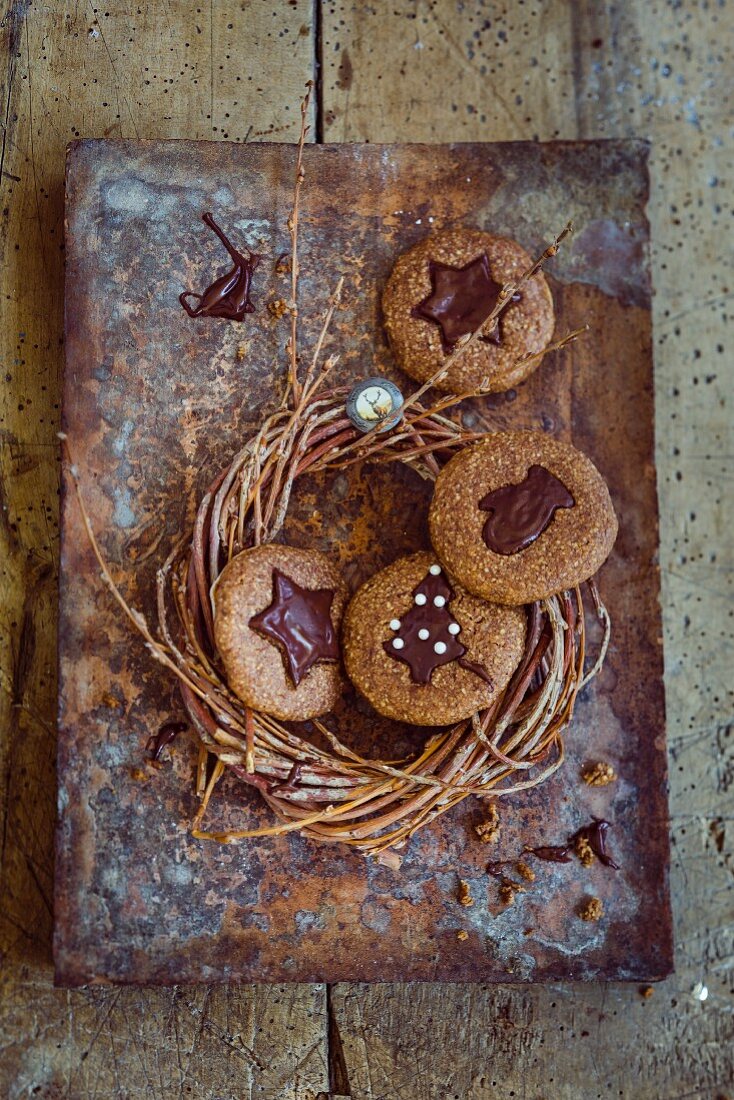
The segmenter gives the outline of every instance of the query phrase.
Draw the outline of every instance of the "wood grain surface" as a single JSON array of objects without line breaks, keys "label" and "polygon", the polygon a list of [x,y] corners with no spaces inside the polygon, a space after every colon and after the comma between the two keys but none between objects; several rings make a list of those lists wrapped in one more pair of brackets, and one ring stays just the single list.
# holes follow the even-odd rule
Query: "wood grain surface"
[{"label": "wood grain surface", "polygon": [[[0,604],[3,856],[0,926],[1,959],[0,1092],[11,1097],[290,1097],[419,1098],[514,1096],[548,1100],[622,1096],[645,1100],[716,1100],[734,1089],[733,809],[731,542],[730,534],[732,435],[727,404],[733,386],[726,314],[732,293],[725,187],[732,171],[727,86],[733,56],[731,11],[723,2],[530,2],[507,5],[471,0],[400,0],[313,5],[303,0],[108,3],[104,6],[17,0],[2,7],[2,326],[3,388],[0,400]],[[480,989],[466,986],[204,987],[63,992],[52,989],[50,964],[52,836],[54,813],[55,604],[58,393],[61,356],[63,169],[65,143],[76,136],[294,138],[298,95],[318,56],[323,60],[314,133],[325,140],[495,140],[642,136],[651,138],[659,477],[671,794],[677,973],[644,998],[633,986]],[[599,399],[614,401],[613,387],[604,388]]]}]

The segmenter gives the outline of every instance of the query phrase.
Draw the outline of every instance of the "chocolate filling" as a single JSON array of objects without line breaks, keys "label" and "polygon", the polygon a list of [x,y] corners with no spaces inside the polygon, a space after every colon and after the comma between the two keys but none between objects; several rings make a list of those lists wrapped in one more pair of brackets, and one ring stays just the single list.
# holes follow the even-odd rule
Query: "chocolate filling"
[{"label": "chocolate filling", "polygon": [[515,554],[532,544],[549,526],[558,508],[570,508],[576,504],[572,495],[558,478],[540,465],[532,465],[523,482],[503,486],[486,494],[479,502],[479,508],[490,513],[483,529],[483,540],[490,551],[505,556]]},{"label": "chocolate filling", "polygon": [[[486,252],[459,269],[432,259],[428,263],[432,292],[412,310],[413,316],[428,320],[438,325],[441,333],[442,346],[445,353],[450,353],[460,339],[478,329],[496,306],[502,286],[492,278],[489,261]],[[500,323],[500,317],[489,334],[482,336],[483,340],[497,345],[501,344]],[[523,297],[519,292],[511,297],[511,302],[518,302]]]},{"label": "chocolate filling", "polygon": [[491,685],[491,678],[483,666],[466,658],[466,648],[458,639],[457,623],[448,607],[455,594],[442,571],[435,573],[429,572],[413,590],[414,604],[402,618],[394,638],[383,643],[385,651],[390,657],[408,664],[413,682],[420,684],[428,684],[435,669],[456,660],[462,666]]},{"label": "chocolate filling", "polygon": [[337,661],[339,657],[337,634],[331,618],[331,608],[335,592],[331,589],[306,590],[278,569],[273,567],[273,600],[267,608],[249,619],[249,627],[278,645],[284,655],[287,672],[296,688],[313,665],[320,661]]}]

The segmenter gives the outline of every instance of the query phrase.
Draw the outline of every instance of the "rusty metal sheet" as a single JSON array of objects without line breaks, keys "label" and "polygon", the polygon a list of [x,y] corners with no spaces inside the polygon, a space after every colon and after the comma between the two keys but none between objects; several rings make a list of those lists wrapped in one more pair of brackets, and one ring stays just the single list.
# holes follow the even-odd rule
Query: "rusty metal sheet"
[{"label": "rusty metal sheet", "polygon": [[[584,693],[567,739],[568,763],[543,787],[501,802],[502,839],[490,848],[478,844],[470,825],[482,816],[478,802],[468,800],[413,839],[397,872],[338,846],[319,846],[293,835],[223,847],[193,839],[186,829],[197,807],[191,781],[197,756],[193,736],[180,735],[157,771],[144,762],[145,741],[165,720],[182,714],[175,684],[150,658],[100,583],[68,482],[64,481],[60,642],[59,799],[55,952],[58,982],[72,985],[92,981],[177,982],[228,979],[280,981],[655,979],[671,970],[665,744],[655,475],[645,143],[615,142],[307,147],[301,242],[303,348],[311,346],[329,295],[340,273],[347,283],[328,347],[340,353],[339,382],[384,372],[409,387],[393,364],[380,327],[379,294],[394,257],[432,228],[465,222],[513,236],[534,253],[571,216],[577,225],[575,240],[549,269],[560,333],[588,321],[591,337],[555,355],[519,390],[468,405],[466,422],[543,429],[572,440],[595,459],[609,482],[620,520],[620,537],[600,581],[615,627],[605,672]],[[294,155],[292,146],[87,141],[70,150],[67,190],[67,283],[64,421],[101,545],[129,599],[153,622],[155,570],[190,521],[197,496],[282,392],[288,321],[271,315],[266,303],[287,296],[287,277],[276,271],[276,258],[286,250]],[[427,488],[409,471],[379,467],[302,483],[288,523],[288,540],[337,553],[353,586],[396,555],[426,545]],[[531,888],[503,909],[485,863],[530,845],[558,844],[593,815],[613,820],[613,845],[621,870],[542,863]],[[209,209],[233,238],[265,254],[251,289],[256,311],[242,323],[186,317],[177,300],[182,289],[201,289],[227,266],[221,246],[199,219]],[[208,816],[211,824],[268,823],[269,811],[249,788],[230,775],[220,784]],[[345,738],[362,751],[411,749],[424,735],[371,719],[356,702]],[[579,780],[580,765],[591,758],[612,762],[620,780],[608,788],[590,788]],[[596,925],[579,921],[574,908],[589,893],[603,899],[606,917]],[[464,909],[456,901],[459,876],[470,883],[476,904]]]}]

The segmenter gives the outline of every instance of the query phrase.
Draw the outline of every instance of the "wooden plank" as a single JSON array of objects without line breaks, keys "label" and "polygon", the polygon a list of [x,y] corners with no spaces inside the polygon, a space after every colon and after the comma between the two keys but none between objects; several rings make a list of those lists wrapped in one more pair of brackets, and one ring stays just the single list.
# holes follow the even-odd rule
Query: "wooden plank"
[{"label": "wooden plank", "polygon": [[102,6],[71,4],[37,5],[20,0],[4,4],[0,20],[3,226],[0,423],[0,711],[4,874],[0,896],[0,948],[3,960],[0,994],[0,1094],[18,1096],[250,1096],[255,1081],[263,1096],[310,1098],[326,1087],[324,987],[116,990],[67,993],[52,988],[50,955],[55,779],[55,582],[57,557],[57,426],[62,347],[63,183],[65,145],[78,136],[240,138],[271,135],[278,140],[296,139],[299,96],[313,69],[313,0],[265,4],[224,2],[204,5],[117,0]]},{"label": "wooden plank", "polygon": [[[450,0],[430,3],[460,46],[450,48],[437,30],[432,53],[413,49],[417,20],[432,20],[427,1],[393,0],[376,20],[357,3],[323,4],[326,139],[505,138],[652,135],[655,191],[650,206],[655,250],[657,387],[669,715],[671,735],[679,971],[636,1015],[646,1032],[627,1047],[635,1070],[645,1059],[643,1085],[619,1068],[619,1015],[635,1011],[635,996],[563,990],[564,1020],[545,996],[504,1018],[506,998],[491,999],[460,1027],[447,989],[411,1017],[403,995],[381,1029],[380,1004],[349,988],[351,1030],[345,1033],[355,1096],[445,1096],[446,1067],[467,1047],[472,1095],[495,1095],[479,1044],[496,1035],[492,1058],[507,1076],[510,1058],[522,1074],[535,1057],[545,1066],[596,1036],[588,1088],[573,1062],[556,1094],[546,1075],[535,1091],[524,1078],[515,1095],[612,1095],[606,1081],[627,1095],[711,1098],[729,1092],[731,1015],[722,1009],[730,978],[731,934],[722,915],[730,895],[731,826],[725,806],[734,782],[734,739],[725,707],[731,634],[721,595],[734,572],[724,541],[725,456],[733,452],[725,395],[732,390],[724,361],[725,262],[721,186],[729,171],[722,122],[727,106],[725,76],[732,66],[724,9],[642,2],[511,5],[509,19],[494,5],[476,5],[483,18],[499,19],[473,82],[478,93],[454,98],[458,111],[442,115],[440,91],[470,73],[468,17]],[[11,801],[34,807],[33,818],[5,829],[14,862],[3,892],[4,1004],[17,1015],[16,1046],[0,1055],[2,1084],[12,1079],[9,1059],[34,1051],[53,1082],[59,1042],[69,1042],[74,1029],[45,1044],[44,1021],[85,1020],[93,1038],[116,991],[65,995],[50,992],[47,963],[50,920],[33,875],[49,894],[53,790],[53,737],[43,726],[54,710],[53,583],[43,578],[43,562],[53,568],[56,466],[47,453],[55,429],[60,323],[60,263],[51,244],[61,230],[62,145],[78,133],[135,135],[128,118],[118,124],[115,87],[144,104],[149,136],[173,135],[205,137],[206,110],[194,107],[195,75],[169,64],[171,40],[189,43],[203,72],[209,72],[205,24],[195,41],[193,9],[141,0],[136,4],[114,2],[104,30],[119,71],[114,73],[87,8],[5,3],[0,24],[4,150],[3,192],[16,228],[3,238],[3,371],[14,379],[0,396],[2,487],[9,510],[0,509],[2,685],[0,727],[12,747]],[[255,64],[266,78],[276,126],[311,67],[292,37],[276,65],[247,47],[261,14],[256,8],[236,25],[245,67]],[[115,1094],[137,1060],[135,1000],[95,1042],[87,1064],[116,1066]],[[346,44],[351,58],[350,110],[344,108],[330,63]],[[47,255],[42,256],[28,143],[30,98],[33,102],[35,173],[51,195],[38,194]],[[212,1096],[219,1066],[213,1057],[186,1085]],[[263,9],[282,13],[282,25],[309,24],[301,2],[292,21],[290,3],[274,0]],[[505,127],[496,92],[511,104],[521,95],[526,113]],[[704,1006],[690,999],[691,988],[703,975],[711,992]],[[439,1035],[434,1026],[441,999],[455,1025]],[[404,120],[419,92],[427,102],[427,118]],[[35,835],[33,873],[16,847]],[[595,1024],[569,1042],[570,1025],[588,1014]],[[430,1028],[432,1050],[414,1046],[417,1031]],[[334,992],[334,1012],[344,1026],[343,987]],[[167,65],[168,95],[150,76]],[[344,129],[329,130],[330,112],[340,109]],[[15,243],[26,249],[21,270],[12,266]],[[355,1062],[362,1040],[370,1044],[371,1061]],[[167,1062],[173,1094],[180,1093],[178,1070]],[[360,102],[364,126],[347,125]],[[82,71],[89,55],[97,61],[90,80]],[[71,1039],[76,1065],[87,1048]],[[8,703],[14,696],[43,721]],[[25,332],[24,355],[17,355],[18,332]],[[175,12],[180,25],[166,25],[165,12]],[[30,1006],[39,1002],[37,1036]],[[40,501],[50,508],[49,537]],[[397,1056],[397,1035],[410,1055]],[[537,1053],[523,1053],[528,1035]],[[350,1092],[342,1072],[337,1091]],[[158,1080],[150,1095],[166,1095]],[[218,13],[240,5],[216,3]],[[15,673],[17,695],[7,696]],[[7,786],[9,755],[1,770]]]},{"label": "wooden plank", "polygon": [[[647,136],[652,138],[650,219],[652,226],[659,482],[674,855],[672,881],[677,928],[677,972],[644,1000],[633,987],[474,990],[461,987],[385,988],[341,985],[332,990],[332,1011],[352,1095],[362,1098],[514,1095],[568,1100],[599,1095],[712,1098],[729,1093],[734,1074],[734,1018],[730,1002],[732,956],[731,793],[734,777],[730,674],[732,631],[726,597],[731,591],[734,561],[724,511],[731,482],[726,463],[734,448],[726,399],[733,386],[725,320],[732,279],[722,239],[725,211],[720,185],[731,166],[726,148],[728,75],[732,62],[730,17],[720,5],[694,17],[682,6],[654,2],[499,5],[397,0],[389,5],[326,3],[323,16],[324,140],[492,140]],[[703,1005],[692,992],[701,980],[710,994]]]}]

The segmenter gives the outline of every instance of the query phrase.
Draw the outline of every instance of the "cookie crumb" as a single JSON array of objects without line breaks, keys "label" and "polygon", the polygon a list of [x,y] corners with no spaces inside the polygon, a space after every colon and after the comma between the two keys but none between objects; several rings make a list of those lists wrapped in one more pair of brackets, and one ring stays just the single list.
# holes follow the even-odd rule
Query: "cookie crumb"
[{"label": "cookie crumb", "polygon": [[517,885],[509,881],[505,881],[499,888],[499,897],[503,905],[508,906],[514,903],[516,893],[519,892]]},{"label": "cookie crumb", "polygon": [[600,899],[596,897],[589,897],[578,910],[578,915],[581,920],[588,922],[596,922],[600,920],[603,915],[603,905]]},{"label": "cookie crumb", "polygon": [[236,357],[238,361],[242,362],[246,358],[248,347],[246,343],[240,343],[236,350]]},{"label": "cookie crumb", "polygon": [[481,843],[491,843],[496,841],[500,835],[500,815],[496,803],[490,803],[487,808],[487,816],[485,820],[479,823],[474,826],[475,832]]},{"label": "cookie crumb", "polygon": [[274,266],[274,272],[277,274],[285,274],[289,272],[290,268],[290,257],[288,253],[284,251],[277,259]]},{"label": "cookie crumb", "polygon": [[281,298],[279,299],[275,299],[269,302],[267,306],[268,312],[277,319],[279,319],[284,316],[288,309],[287,302]]},{"label": "cookie crumb", "polygon": [[520,875],[520,877],[529,882],[534,882],[536,878],[535,872],[532,869],[525,861],[518,861],[515,867],[516,872]]},{"label": "cookie crumb", "polygon": [[469,883],[460,878],[457,899],[460,905],[466,907],[470,907],[474,905],[474,899],[471,893]]},{"label": "cookie crumb", "polygon": [[617,776],[613,766],[605,762],[600,761],[587,764],[582,770],[582,778],[587,785],[594,787],[602,787],[616,781]]},{"label": "cookie crumb", "polygon": [[468,939],[468,933],[465,929],[461,929],[457,931],[456,936],[457,940],[464,941]]},{"label": "cookie crumb", "polygon": [[139,767],[132,767],[130,770],[130,775],[133,780],[142,782],[146,781],[150,778],[149,773]]},{"label": "cookie crumb", "polygon": [[648,985],[648,986],[641,987],[639,991],[641,996],[646,999],[652,997],[654,992],[653,987]]},{"label": "cookie crumb", "polygon": [[590,845],[587,836],[582,833],[575,838],[575,852],[584,867],[589,867],[594,863],[595,857],[593,850]]},{"label": "cookie crumb", "polygon": [[402,862],[402,858],[398,853],[393,850],[386,850],[379,853],[375,858],[375,862],[392,870],[399,870]]}]

